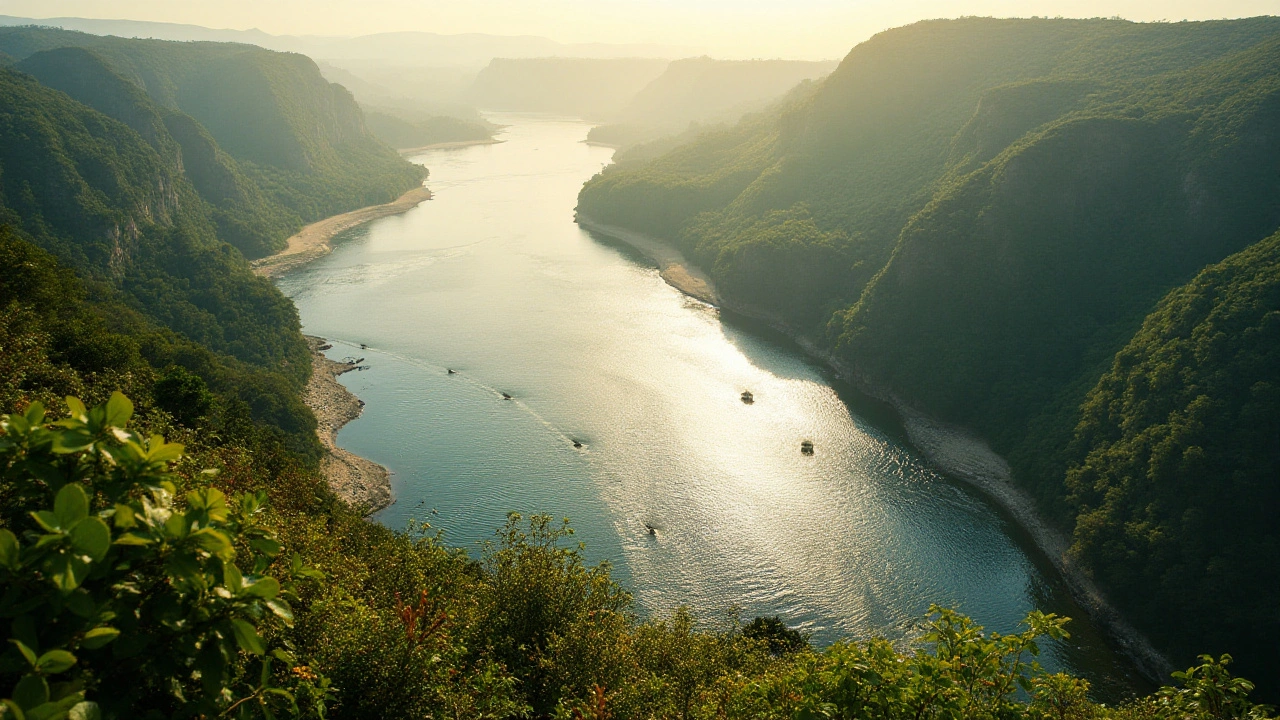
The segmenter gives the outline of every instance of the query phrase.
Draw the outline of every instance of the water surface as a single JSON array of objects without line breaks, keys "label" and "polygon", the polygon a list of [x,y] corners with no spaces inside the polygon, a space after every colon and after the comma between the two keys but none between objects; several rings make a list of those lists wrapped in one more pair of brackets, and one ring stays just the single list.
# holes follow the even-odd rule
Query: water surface
[{"label": "water surface", "polygon": [[[825,643],[846,636],[908,638],[930,603],[954,606],[995,630],[1012,632],[1030,609],[1076,616],[1072,641],[1048,647],[1046,664],[1084,674],[1110,699],[1134,685],[1133,675],[1064,593],[1061,583],[1024,537],[985,498],[929,469],[901,440],[866,421],[855,396],[783,339],[730,319],[666,286],[653,267],[622,248],[580,230],[571,219],[581,184],[610,161],[611,150],[582,144],[589,126],[573,120],[503,115],[506,143],[430,152],[415,159],[429,167],[435,199],[401,216],[383,219],[345,235],[332,254],[279,280],[300,310],[306,331],[335,341],[331,357],[363,357],[371,369],[342,377],[367,404],[364,415],[341,431],[339,445],[390,467],[397,502],[376,517],[396,529],[417,518],[443,530],[451,544],[477,549],[513,510],[570,518],[591,560],[609,560],[644,612],[661,613],[686,604],[706,618],[740,607],[743,617],[777,614]],[[816,444],[813,457],[799,453],[803,439]],[[754,393],[754,405],[739,401],[743,389]]]}]

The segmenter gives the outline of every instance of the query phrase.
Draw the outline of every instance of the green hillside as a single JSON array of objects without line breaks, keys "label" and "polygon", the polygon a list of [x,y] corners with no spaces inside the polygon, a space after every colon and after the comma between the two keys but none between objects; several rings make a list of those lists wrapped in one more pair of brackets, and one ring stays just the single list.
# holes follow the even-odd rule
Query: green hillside
[{"label": "green hillside", "polygon": [[[1074,551],[1123,600],[1143,615],[1159,619],[1157,637],[1186,654],[1202,649],[1225,648],[1254,633],[1265,638],[1280,637],[1280,620],[1273,614],[1274,595],[1250,589],[1280,587],[1280,529],[1274,521],[1280,502],[1280,332],[1280,237],[1278,233],[1211,267],[1163,299],[1086,398],[1069,455],[1071,462],[1066,478],[1068,501],[1077,516]],[[1215,618],[1197,638],[1166,629],[1197,626],[1202,616]]]},{"label": "green hillside", "polygon": [[[1205,268],[1280,228],[1280,137],[1280,19],[1142,25],[1113,20],[935,20],[883,33],[858,46],[814,93],[731,129],[712,132],[649,162],[609,168],[583,188],[578,211],[593,219],[670,238],[711,273],[727,303],[787,322],[914,405],[978,430],[1012,463],[1016,478],[1038,498],[1046,515],[1069,531],[1085,519],[1064,483],[1073,431],[1087,393],[1161,298]],[[1226,594],[1196,599],[1201,614],[1180,616],[1180,639],[1154,632],[1181,662],[1191,649],[1222,641],[1257,674],[1275,673],[1275,626],[1263,632],[1220,622],[1234,602]],[[1175,600],[1177,583],[1164,583],[1140,604],[1121,592],[1120,604],[1141,627],[1154,631],[1167,617],[1152,608]],[[1250,563],[1244,591],[1274,605],[1278,586],[1262,582],[1257,559]],[[1190,501],[1196,512],[1226,523],[1234,511],[1211,493]],[[1087,563],[1108,590],[1119,590],[1107,561],[1094,554]],[[1211,576],[1209,556],[1200,556],[1189,583]],[[1221,492],[1226,475],[1205,470],[1201,480]],[[1190,542],[1190,526],[1169,530],[1170,536]]]},{"label": "green hillside", "polygon": [[[18,59],[20,68],[79,100],[133,127],[141,116],[159,116],[167,132],[142,133],[153,144],[177,143],[182,148],[183,164],[204,199],[214,206],[213,216],[223,237],[254,259],[281,248],[285,239],[303,224],[363,206],[390,201],[422,179],[424,170],[403,160],[367,130],[360,109],[345,88],[326,82],[310,58],[244,45],[220,43],[183,43],[103,37],[54,29],[21,27],[0,29],[0,50]],[[124,88],[124,82],[144,91],[146,98]]]}]

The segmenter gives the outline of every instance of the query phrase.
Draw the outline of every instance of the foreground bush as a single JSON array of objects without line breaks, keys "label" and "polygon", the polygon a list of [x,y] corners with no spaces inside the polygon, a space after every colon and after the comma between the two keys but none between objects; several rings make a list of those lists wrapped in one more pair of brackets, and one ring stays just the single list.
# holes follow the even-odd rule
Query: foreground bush
[{"label": "foreground bush", "polygon": [[1066,619],[1033,611],[1020,634],[991,634],[955,611],[933,607],[919,645],[907,651],[884,640],[838,643],[820,652],[774,617],[706,627],[684,609],[646,622],[636,615],[630,595],[611,578],[608,565],[586,566],[566,522],[512,514],[476,562],[423,527],[401,534],[367,522],[332,499],[314,472],[260,470],[246,474],[244,456],[195,448],[199,461],[217,457],[225,472],[196,471],[181,446],[128,429],[133,406],[119,393],[93,410],[69,397],[65,416],[51,423],[40,403],[0,419],[0,626],[9,641],[0,658],[0,719],[45,720],[104,718],[555,718],[584,720],[666,718],[972,720],[1266,720],[1271,710],[1248,701],[1253,685],[1230,674],[1226,655],[1174,676],[1179,685],[1114,708],[1092,702],[1087,681],[1045,671],[1035,660],[1045,639],[1066,638]]}]

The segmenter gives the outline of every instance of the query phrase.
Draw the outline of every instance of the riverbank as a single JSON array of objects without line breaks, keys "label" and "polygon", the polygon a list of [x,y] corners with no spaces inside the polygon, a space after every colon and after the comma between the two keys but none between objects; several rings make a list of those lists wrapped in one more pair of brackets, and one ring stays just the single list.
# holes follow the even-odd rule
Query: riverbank
[{"label": "riverbank", "polygon": [[320,467],[330,487],[339,498],[353,507],[364,508],[367,513],[373,513],[391,504],[393,498],[389,479],[390,473],[385,467],[336,446],[336,438],[340,429],[361,414],[365,404],[338,382],[338,376],[356,369],[358,365],[330,360],[321,351],[329,347],[323,337],[305,336],[312,353],[313,373],[304,393],[304,400],[317,418],[317,433],[327,452]]},{"label": "riverbank", "polygon": [[[685,277],[706,278],[702,272],[690,264],[678,250],[662,240],[635,231],[599,223],[578,214],[579,226],[628,245],[658,264],[668,284],[696,298],[741,315],[763,321],[796,342],[807,353],[833,369],[837,375],[867,395],[891,405],[901,419],[910,443],[926,460],[948,476],[978,489],[995,503],[1026,532],[1035,545],[1061,575],[1074,600],[1095,620],[1143,674],[1158,684],[1166,683],[1173,666],[1144,636],[1118,613],[1083,570],[1075,566],[1068,555],[1070,539],[1042,519],[1031,497],[1015,484],[1007,461],[989,447],[985,441],[965,429],[935,419],[915,409],[891,391],[830,354],[776,315],[723,300],[714,290],[714,283],[708,278],[692,288],[711,292],[689,292]],[[671,274],[667,268],[678,268]]]},{"label": "riverbank", "polygon": [[460,148],[482,145],[491,145],[506,142],[495,138],[487,138],[478,140],[456,141],[435,143],[417,147],[411,148],[398,149],[397,152],[403,156],[409,156],[432,150]]},{"label": "riverbank", "polygon": [[618,240],[639,251],[658,265],[660,276],[669,284],[685,294],[712,305],[720,305],[720,298],[714,283],[708,275],[688,261],[678,249],[655,238],[620,227],[596,222],[580,214],[574,218],[578,225],[586,230]]},{"label": "riverbank", "polygon": [[255,261],[251,265],[256,274],[268,277],[274,276],[328,254],[332,249],[330,243],[334,237],[350,229],[377,219],[406,212],[432,197],[430,190],[420,186],[405,193],[393,202],[363,208],[324,219],[306,226],[287,241],[287,247],[278,253]]}]

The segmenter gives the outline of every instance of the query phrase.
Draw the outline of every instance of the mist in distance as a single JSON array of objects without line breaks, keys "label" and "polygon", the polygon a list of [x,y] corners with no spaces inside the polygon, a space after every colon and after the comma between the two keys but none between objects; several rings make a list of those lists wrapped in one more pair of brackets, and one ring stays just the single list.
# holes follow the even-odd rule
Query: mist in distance
[{"label": "mist in distance", "polygon": [[1275,14],[1280,11],[1278,0],[913,0],[543,0],[472,0],[465,2],[406,0],[297,0],[196,2],[185,0],[0,0],[0,14],[37,18],[69,17],[144,20],[244,30],[255,28],[276,35],[352,36],[391,32],[472,33],[543,36],[559,42],[667,46],[671,58],[705,53],[724,59],[777,58],[817,60],[842,58],[854,45],[879,31],[924,19],[975,15],[1001,17],[1120,17],[1136,21],[1201,20]]}]

